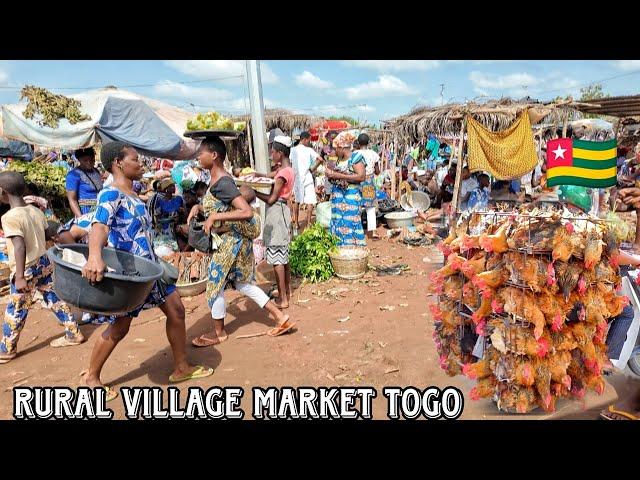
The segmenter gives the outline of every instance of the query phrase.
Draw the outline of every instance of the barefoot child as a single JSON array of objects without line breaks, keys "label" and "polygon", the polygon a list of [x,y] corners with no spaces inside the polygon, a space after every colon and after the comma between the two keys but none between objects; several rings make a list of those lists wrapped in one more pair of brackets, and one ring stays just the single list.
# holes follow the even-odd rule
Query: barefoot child
[{"label": "barefoot child", "polygon": [[41,293],[46,307],[53,311],[56,317],[65,330],[65,335],[51,342],[51,347],[61,347],[79,345],[84,339],[67,305],[59,299],[53,289],[52,272],[53,268],[46,254],[46,243],[45,232],[48,226],[44,214],[35,206],[27,205],[23,198],[26,185],[22,174],[15,172],[1,172],[0,176],[1,202],[10,205],[10,209],[1,219],[5,237],[10,240],[7,244],[11,274],[10,301],[6,308],[2,329],[3,337],[0,343],[0,363],[7,363],[17,356],[17,344],[33,301],[36,290]]}]

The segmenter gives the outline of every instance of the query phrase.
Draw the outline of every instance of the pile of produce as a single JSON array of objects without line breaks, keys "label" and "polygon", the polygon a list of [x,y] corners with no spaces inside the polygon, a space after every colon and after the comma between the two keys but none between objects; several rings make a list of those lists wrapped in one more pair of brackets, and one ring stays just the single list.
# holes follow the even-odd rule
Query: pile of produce
[{"label": "pile of produce", "polygon": [[462,373],[478,382],[471,392],[472,399],[492,397],[500,410],[525,413],[540,407],[553,412],[558,398],[582,398],[588,388],[602,394],[605,386],[602,370],[607,358],[605,342],[609,320],[621,313],[629,299],[615,294],[621,280],[618,268],[619,253],[615,236],[605,222],[573,216],[569,211],[535,210],[493,215],[474,214],[463,216],[439,247],[447,259],[445,266],[431,275],[432,291],[439,296],[439,302],[430,306],[435,323],[434,337],[443,369],[451,376]]},{"label": "pile of produce", "polygon": [[66,194],[66,189],[65,184],[67,171],[62,167],[53,166],[49,164],[38,162],[28,162],[12,161],[8,168],[10,170],[22,173],[27,183],[32,183],[38,187],[41,196],[48,199],[55,197],[65,198]]},{"label": "pile of produce", "polygon": [[193,119],[188,120],[187,125],[187,130],[190,131],[209,130],[244,131],[246,128],[246,122],[236,122],[216,112],[211,111],[204,114],[200,113],[196,115]]},{"label": "pile of produce", "polygon": [[60,95],[53,94],[46,89],[28,85],[22,88],[20,100],[26,98],[28,103],[22,115],[28,119],[36,118],[39,125],[54,128],[58,127],[60,119],[65,118],[73,125],[82,121],[91,120],[91,116],[80,114],[81,101]]},{"label": "pile of produce", "polygon": [[179,275],[177,285],[187,284],[197,282],[206,278],[208,274],[208,268],[210,261],[210,255],[198,251],[194,252],[176,252],[162,259],[178,269]]},{"label": "pile of produce", "polygon": [[307,228],[304,232],[293,240],[290,245],[289,263],[293,273],[303,277],[305,281],[314,283],[328,280],[334,273],[329,254],[337,245],[337,237],[326,230],[318,223],[314,223],[311,227]]}]

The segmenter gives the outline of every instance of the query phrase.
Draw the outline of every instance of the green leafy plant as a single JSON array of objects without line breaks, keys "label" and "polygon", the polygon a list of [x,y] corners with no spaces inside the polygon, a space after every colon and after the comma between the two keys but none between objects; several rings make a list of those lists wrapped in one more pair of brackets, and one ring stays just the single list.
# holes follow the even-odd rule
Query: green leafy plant
[{"label": "green leafy plant", "polygon": [[318,223],[314,224],[293,240],[290,246],[290,250],[289,261],[292,272],[296,275],[302,276],[305,280],[311,283],[326,281],[333,275],[334,271],[328,254],[337,246],[338,238],[326,230]]},{"label": "green leafy plant", "polygon": [[63,168],[37,162],[24,162],[14,161],[9,165],[9,170],[15,171],[23,174],[27,183],[31,183],[37,186],[40,192],[40,196],[50,200],[54,197],[59,197],[64,198],[66,195],[65,183],[67,171]]}]

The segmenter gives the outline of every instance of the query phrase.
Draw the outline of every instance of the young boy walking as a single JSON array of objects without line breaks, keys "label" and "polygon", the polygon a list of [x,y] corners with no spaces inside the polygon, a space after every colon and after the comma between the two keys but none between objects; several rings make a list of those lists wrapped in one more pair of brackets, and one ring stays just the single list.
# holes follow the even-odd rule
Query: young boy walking
[{"label": "young boy walking", "polygon": [[0,342],[0,363],[7,363],[16,357],[18,340],[24,325],[36,291],[41,293],[44,305],[52,311],[65,330],[65,335],[51,342],[49,346],[56,347],[75,346],[85,341],[68,306],[58,298],[54,291],[52,278],[53,268],[46,254],[46,243],[45,232],[48,226],[45,216],[37,207],[27,204],[23,198],[26,187],[25,179],[22,174],[15,172],[1,172],[0,176],[1,202],[10,205],[10,210],[0,218],[5,236],[8,240],[7,245],[11,271],[10,290],[10,299],[6,309],[2,329],[3,338]]}]

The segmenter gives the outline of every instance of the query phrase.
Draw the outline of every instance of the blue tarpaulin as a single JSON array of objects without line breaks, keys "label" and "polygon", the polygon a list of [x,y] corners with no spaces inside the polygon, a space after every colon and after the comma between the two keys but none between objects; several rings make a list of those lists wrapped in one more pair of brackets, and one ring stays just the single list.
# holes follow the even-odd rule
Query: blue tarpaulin
[{"label": "blue tarpaulin", "polygon": [[31,160],[33,157],[33,152],[32,148],[29,144],[19,141],[8,140],[0,139],[0,157],[8,157],[21,158],[25,160]]},{"label": "blue tarpaulin", "polygon": [[181,138],[164,123],[147,104],[140,100],[133,100],[114,97],[108,97],[98,124],[96,128],[103,141],[121,141],[132,145],[140,154],[156,157],[175,157],[181,150]]}]

